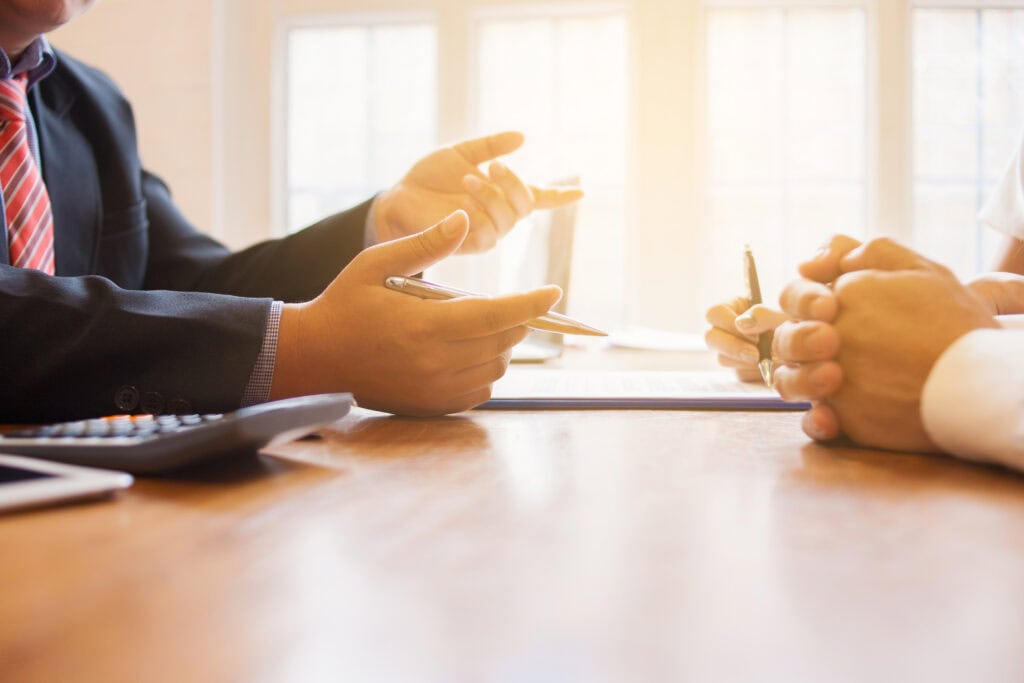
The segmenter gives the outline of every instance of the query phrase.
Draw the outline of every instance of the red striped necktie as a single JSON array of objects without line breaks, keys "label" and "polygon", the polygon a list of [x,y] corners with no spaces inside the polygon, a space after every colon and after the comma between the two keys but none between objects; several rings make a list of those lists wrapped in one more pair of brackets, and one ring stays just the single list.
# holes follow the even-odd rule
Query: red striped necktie
[{"label": "red striped necktie", "polygon": [[12,78],[0,80],[0,177],[6,221],[10,263],[18,267],[36,269],[52,275],[54,271],[53,222],[49,197],[30,145],[27,121],[27,78],[24,73]]}]

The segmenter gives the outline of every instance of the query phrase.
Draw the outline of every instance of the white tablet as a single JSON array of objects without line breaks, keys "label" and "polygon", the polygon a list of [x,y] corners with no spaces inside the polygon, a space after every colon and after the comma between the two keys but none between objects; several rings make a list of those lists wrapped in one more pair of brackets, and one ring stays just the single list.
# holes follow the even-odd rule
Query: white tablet
[{"label": "white tablet", "polygon": [[133,481],[131,476],[124,473],[63,464],[10,455],[0,454],[0,512],[15,509],[99,496],[130,486]]}]

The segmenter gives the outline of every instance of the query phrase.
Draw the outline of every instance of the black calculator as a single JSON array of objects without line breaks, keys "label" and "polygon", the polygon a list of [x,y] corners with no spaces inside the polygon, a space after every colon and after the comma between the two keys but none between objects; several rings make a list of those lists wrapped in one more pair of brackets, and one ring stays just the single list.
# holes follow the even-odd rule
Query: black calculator
[{"label": "black calculator", "polygon": [[346,415],[355,403],[351,394],[339,393],[298,397],[254,405],[225,414],[187,415],[126,415],[84,420],[34,427],[0,435],[0,453],[23,455],[80,465],[121,470],[134,473],[152,473],[170,470],[204,459],[236,452],[253,452],[267,445],[297,438],[335,421]]}]

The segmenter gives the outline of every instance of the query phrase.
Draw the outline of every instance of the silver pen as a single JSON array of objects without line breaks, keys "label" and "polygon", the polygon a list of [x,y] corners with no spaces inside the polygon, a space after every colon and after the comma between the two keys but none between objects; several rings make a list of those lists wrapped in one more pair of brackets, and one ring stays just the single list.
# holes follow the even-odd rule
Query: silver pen
[{"label": "silver pen", "polygon": [[[758,359],[758,367],[764,383],[770,388],[773,384],[773,372],[772,345],[771,336],[767,333],[760,333],[757,339]],[[744,271],[748,294],[752,306],[762,303],[762,296],[755,264],[750,245],[744,245]]]},{"label": "silver pen", "polygon": [[[385,279],[385,287],[392,290],[416,296],[422,299],[445,300],[470,296],[475,297],[486,297],[483,295],[415,278],[392,276]],[[594,336],[607,336],[607,333],[561,314],[551,312],[526,322],[528,328],[563,334],[570,334]]]}]

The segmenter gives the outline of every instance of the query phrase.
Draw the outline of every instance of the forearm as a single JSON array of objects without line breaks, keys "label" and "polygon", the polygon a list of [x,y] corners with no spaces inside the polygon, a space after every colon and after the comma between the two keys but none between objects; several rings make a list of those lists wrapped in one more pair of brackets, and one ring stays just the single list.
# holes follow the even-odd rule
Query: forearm
[{"label": "forearm", "polygon": [[1015,237],[1006,237],[996,257],[994,266],[994,270],[1001,272],[1016,273],[1014,274],[1024,275],[1024,242]]},{"label": "forearm", "polygon": [[195,229],[174,206],[166,187],[158,178],[147,174],[143,180],[149,226],[144,288],[178,291],[202,291],[248,297],[268,297],[287,302],[304,301],[316,297],[364,247],[370,201],[331,216],[304,230],[280,239],[268,240],[235,253]]},{"label": "forearm", "polygon": [[[271,301],[208,294],[128,291],[101,277],[56,278],[16,268],[0,267],[0,327],[9,331],[0,336],[0,357],[5,379],[0,385],[0,413],[5,421],[39,422],[135,411],[169,406],[174,401],[200,412],[220,412],[237,408],[260,348]],[[121,394],[137,396],[135,401],[118,401]]]}]

